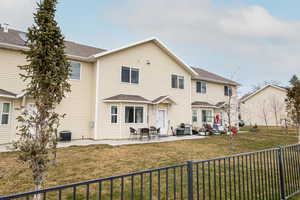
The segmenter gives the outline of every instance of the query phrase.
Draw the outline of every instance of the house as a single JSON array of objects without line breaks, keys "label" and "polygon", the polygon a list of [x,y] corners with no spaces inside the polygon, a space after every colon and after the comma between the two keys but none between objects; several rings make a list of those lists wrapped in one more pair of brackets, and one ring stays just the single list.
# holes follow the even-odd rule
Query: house
[{"label": "house", "polygon": [[285,99],[286,99],[287,90],[285,87],[269,84],[253,92],[247,94],[242,97],[239,101],[240,118],[244,121],[245,125],[250,125],[271,126],[277,126],[283,124],[285,119],[287,118]]},{"label": "house", "polygon": [[[70,62],[72,69],[70,80],[72,90],[57,108],[57,112],[66,113],[66,117],[62,121],[60,130],[68,130],[72,132],[72,139],[120,139],[129,137],[129,127],[137,128],[153,126],[160,127],[162,135],[171,135],[171,127],[176,127],[181,123],[192,124],[192,110],[193,112],[193,122],[200,126],[204,123],[212,123],[212,116],[220,111],[229,96],[236,97],[236,89],[239,84],[198,68],[192,68],[167,48],[162,42],[155,38],[151,38],[113,50],[106,50],[83,45],[68,41],[65,42],[66,48],[65,52]],[[24,94],[23,90],[26,85],[19,77],[20,70],[17,66],[26,64],[25,56],[20,51],[28,49],[25,45],[26,33],[16,30],[10,29],[5,31],[0,30],[0,117],[1,121],[0,128],[0,143],[8,143],[16,139],[16,117],[19,113],[18,108],[27,108],[31,113],[35,110],[33,100]],[[197,111],[197,120],[195,117]],[[237,116],[237,112],[233,113]]]}]

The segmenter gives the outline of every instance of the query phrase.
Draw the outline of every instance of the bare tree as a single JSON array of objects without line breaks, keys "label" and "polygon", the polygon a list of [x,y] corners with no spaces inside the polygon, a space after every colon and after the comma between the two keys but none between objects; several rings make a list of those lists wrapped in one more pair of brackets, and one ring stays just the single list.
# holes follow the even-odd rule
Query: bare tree
[{"label": "bare tree", "polygon": [[281,116],[282,118],[282,113],[284,110],[285,103],[283,99],[282,102],[280,98],[273,95],[274,96],[271,96],[269,100],[270,102],[270,107],[274,116],[276,126],[278,126],[280,122]]},{"label": "bare tree", "polygon": [[268,124],[269,120],[269,114],[267,106],[265,101],[263,101],[261,108],[262,116],[264,121],[267,128],[269,127],[269,122]]},{"label": "bare tree", "polygon": [[283,84],[279,81],[273,80],[267,80],[261,83],[259,83],[252,85],[251,93],[256,91],[262,88],[267,85],[279,85],[279,86]]}]

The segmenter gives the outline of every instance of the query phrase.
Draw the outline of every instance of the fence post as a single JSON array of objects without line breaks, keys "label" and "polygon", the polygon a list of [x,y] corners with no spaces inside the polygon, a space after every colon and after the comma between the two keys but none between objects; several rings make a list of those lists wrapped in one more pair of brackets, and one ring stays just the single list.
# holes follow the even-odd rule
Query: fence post
[{"label": "fence post", "polygon": [[188,178],[187,176],[188,180],[188,200],[193,200],[193,162],[191,161],[187,161],[187,168]]},{"label": "fence post", "polygon": [[285,197],[285,183],[284,168],[283,151],[282,147],[279,147],[278,151],[278,155],[279,169],[280,186],[280,190],[281,198],[283,200],[287,199]]}]

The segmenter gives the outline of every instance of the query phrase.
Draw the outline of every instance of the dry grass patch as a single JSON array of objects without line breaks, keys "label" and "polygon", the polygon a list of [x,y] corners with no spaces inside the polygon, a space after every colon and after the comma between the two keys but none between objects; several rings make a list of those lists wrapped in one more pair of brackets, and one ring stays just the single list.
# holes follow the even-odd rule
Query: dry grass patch
[{"label": "dry grass patch", "polygon": [[[46,182],[45,187],[53,186],[115,175],[176,164],[183,163],[189,160],[200,160],[218,157],[242,152],[246,152],[269,148],[287,144],[292,144],[297,142],[296,132],[294,131],[287,135],[279,129],[260,129],[260,132],[254,133],[246,133],[240,134],[234,137],[234,149],[230,148],[229,136],[212,136],[204,139],[194,140],[189,140],[161,143],[144,144],[113,147],[106,145],[95,145],[87,146],[62,148],[58,150],[58,167],[50,167]],[[33,188],[31,175],[29,170],[17,161],[17,153],[12,152],[8,153],[0,153],[0,196],[15,193],[27,191]]]}]

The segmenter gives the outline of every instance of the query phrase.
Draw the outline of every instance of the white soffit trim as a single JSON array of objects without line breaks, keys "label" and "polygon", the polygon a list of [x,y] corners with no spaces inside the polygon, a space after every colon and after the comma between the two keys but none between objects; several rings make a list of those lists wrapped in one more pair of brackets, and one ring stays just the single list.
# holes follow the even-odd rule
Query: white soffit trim
[{"label": "white soffit trim", "polygon": [[109,54],[115,53],[126,49],[140,45],[145,43],[152,42],[153,42],[162,49],[171,57],[179,63],[188,71],[193,75],[197,76],[198,74],[188,65],[181,59],[177,56],[168,48],[167,48],[165,44],[158,39],[154,37],[152,37],[138,42],[123,46],[122,47],[107,51],[97,54],[93,55],[94,58],[99,58]]},{"label": "white soffit trim", "polygon": [[254,96],[258,93],[269,87],[271,87],[281,90],[285,92],[287,92],[287,90],[283,88],[273,85],[269,84],[270,85],[267,85],[254,92],[248,96],[246,98],[242,99],[241,100],[242,103],[246,101],[250,98]]}]

